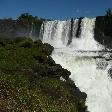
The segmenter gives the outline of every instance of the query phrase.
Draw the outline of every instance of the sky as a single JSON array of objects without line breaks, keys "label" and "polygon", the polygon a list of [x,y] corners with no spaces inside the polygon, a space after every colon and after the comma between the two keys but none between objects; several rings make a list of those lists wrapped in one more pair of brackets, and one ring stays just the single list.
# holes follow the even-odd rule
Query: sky
[{"label": "sky", "polygon": [[29,13],[35,16],[37,16],[48,19],[66,19],[78,17],[95,17],[99,15],[104,15],[106,11],[108,8],[112,8],[112,0],[0,0],[0,18],[6,18],[11,17],[15,19],[22,13]]}]

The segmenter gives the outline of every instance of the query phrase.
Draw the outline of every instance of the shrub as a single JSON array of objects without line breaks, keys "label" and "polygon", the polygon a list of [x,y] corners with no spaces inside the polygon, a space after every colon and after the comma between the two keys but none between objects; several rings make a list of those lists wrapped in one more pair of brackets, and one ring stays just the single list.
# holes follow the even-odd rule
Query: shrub
[{"label": "shrub", "polygon": [[27,48],[31,48],[33,44],[33,43],[32,39],[29,38],[19,43],[19,46],[22,47]]}]

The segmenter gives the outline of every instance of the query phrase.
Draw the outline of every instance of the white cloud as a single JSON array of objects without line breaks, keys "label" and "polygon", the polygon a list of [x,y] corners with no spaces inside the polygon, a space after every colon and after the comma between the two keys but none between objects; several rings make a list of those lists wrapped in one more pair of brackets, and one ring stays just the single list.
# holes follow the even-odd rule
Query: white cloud
[{"label": "white cloud", "polygon": [[76,13],[79,13],[81,11],[78,9],[76,9]]},{"label": "white cloud", "polygon": [[78,9],[76,9],[75,12],[77,13],[88,14],[92,12],[88,10],[83,11],[85,10],[82,11]]},{"label": "white cloud", "polygon": [[91,11],[87,10],[83,13],[89,14],[90,12]]}]

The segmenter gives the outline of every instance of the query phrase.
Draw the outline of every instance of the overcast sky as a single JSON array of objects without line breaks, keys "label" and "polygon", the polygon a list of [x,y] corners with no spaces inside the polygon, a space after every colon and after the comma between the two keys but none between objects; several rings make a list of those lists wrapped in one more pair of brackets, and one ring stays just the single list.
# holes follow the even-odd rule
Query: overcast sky
[{"label": "overcast sky", "polygon": [[94,17],[98,15],[104,15],[106,10],[109,8],[112,8],[112,0],[0,0],[0,18],[9,17],[15,18],[19,16],[21,13],[25,13],[27,12],[35,16],[44,17],[42,18],[59,19],[68,19],[72,17],[82,17],[80,16]]}]

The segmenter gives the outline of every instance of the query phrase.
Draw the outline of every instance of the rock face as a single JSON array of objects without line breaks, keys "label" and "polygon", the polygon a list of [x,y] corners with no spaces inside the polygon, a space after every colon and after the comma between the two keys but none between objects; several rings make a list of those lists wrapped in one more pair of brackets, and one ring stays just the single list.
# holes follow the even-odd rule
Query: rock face
[{"label": "rock face", "polygon": [[81,33],[81,24],[83,17],[80,17],[78,23],[78,27],[76,33],[76,37],[79,38]]},{"label": "rock face", "polygon": [[109,48],[112,48],[112,15],[108,16],[100,16],[96,17],[95,28],[95,39],[102,44]]}]

